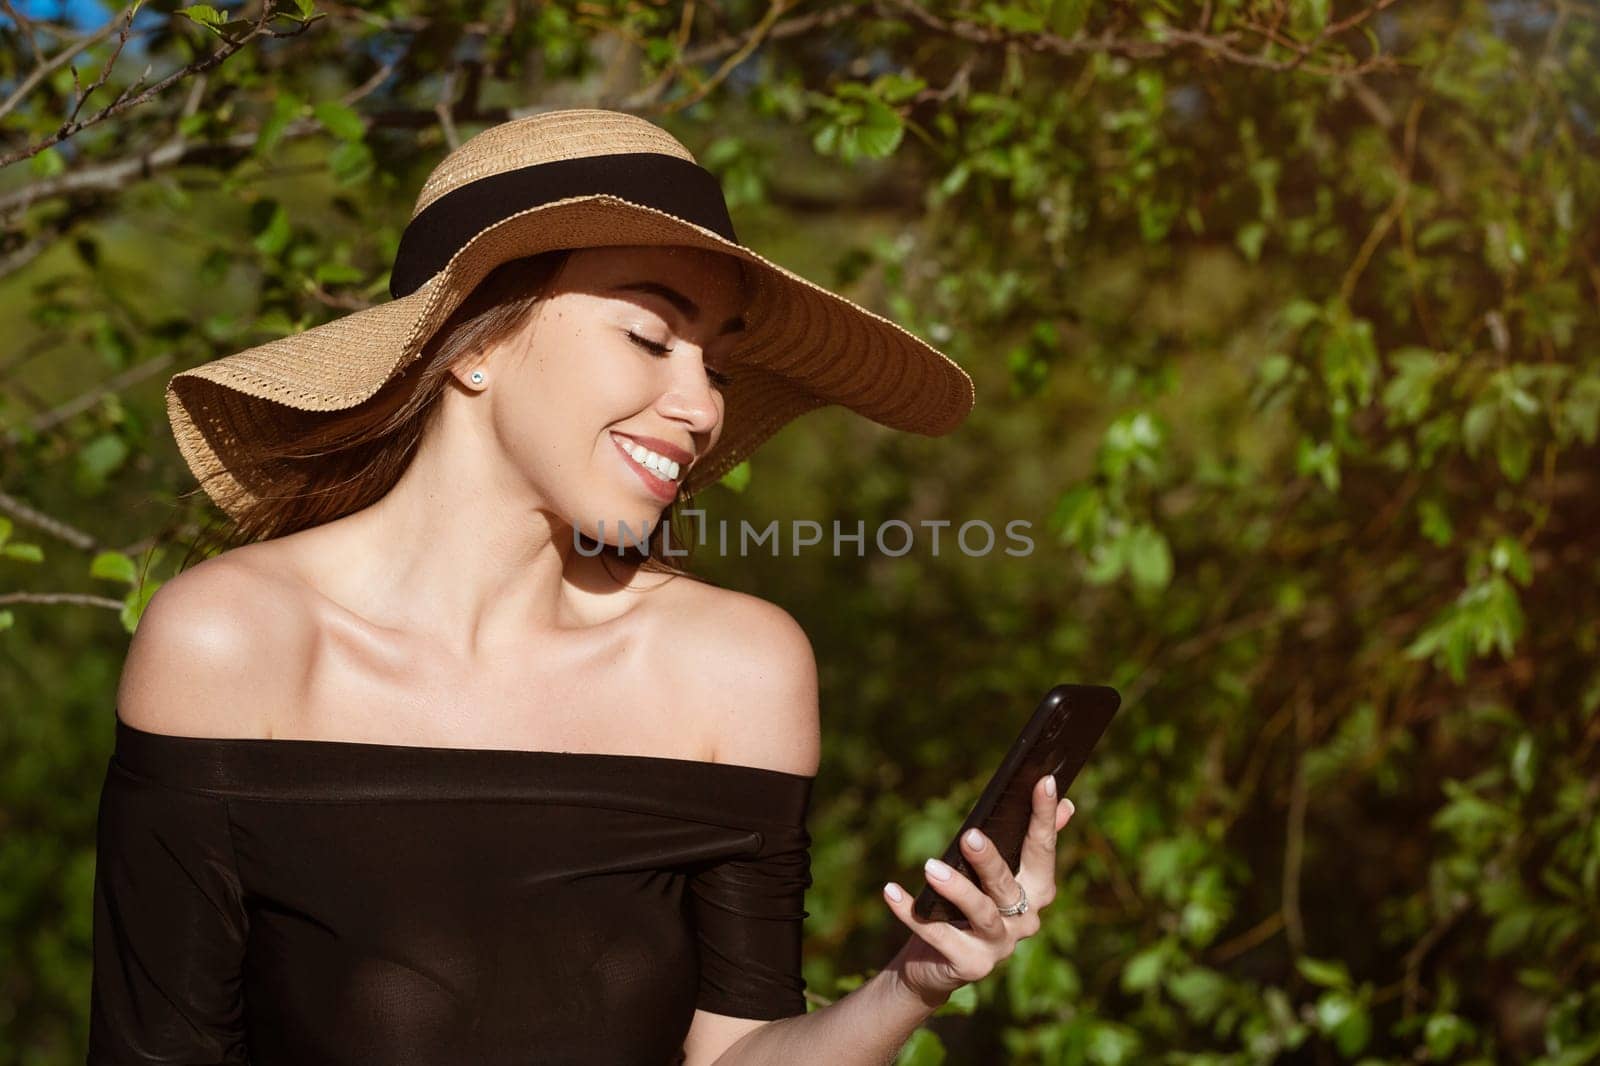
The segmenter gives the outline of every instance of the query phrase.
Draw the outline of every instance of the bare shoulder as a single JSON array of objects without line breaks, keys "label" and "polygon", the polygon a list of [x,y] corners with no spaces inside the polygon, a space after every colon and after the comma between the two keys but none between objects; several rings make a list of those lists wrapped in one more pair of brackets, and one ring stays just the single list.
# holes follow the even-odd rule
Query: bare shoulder
[{"label": "bare shoulder", "polygon": [[268,735],[273,710],[299,681],[293,665],[309,654],[309,615],[291,583],[258,565],[250,546],[226,552],[184,570],[157,589],[141,616],[125,659],[117,695],[117,716],[130,725],[146,731],[186,736],[255,737]]},{"label": "bare shoulder", "polygon": [[752,595],[691,580],[684,582],[663,613],[665,643],[676,689],[700,712],[713,738],[715,761],[758,766],[809,776],[816,775],[820,760],[820,724],[817,665],[809,636],[785,609]]}]

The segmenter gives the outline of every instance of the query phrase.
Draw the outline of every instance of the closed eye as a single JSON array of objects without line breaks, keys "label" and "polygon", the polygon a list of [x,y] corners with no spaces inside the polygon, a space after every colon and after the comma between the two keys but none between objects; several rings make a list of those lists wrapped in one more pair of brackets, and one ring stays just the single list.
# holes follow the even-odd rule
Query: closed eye
[{"label": "closed eye", "polygon": [[[630,330],[627,335],[635,344],[658,355],[664,355],[672,350],[670,346],[658,343],[638,335]],[[709,379],[720,388],[725,388],[733,381],[729,375],[713,369],[708,366],[706,372]]]}]

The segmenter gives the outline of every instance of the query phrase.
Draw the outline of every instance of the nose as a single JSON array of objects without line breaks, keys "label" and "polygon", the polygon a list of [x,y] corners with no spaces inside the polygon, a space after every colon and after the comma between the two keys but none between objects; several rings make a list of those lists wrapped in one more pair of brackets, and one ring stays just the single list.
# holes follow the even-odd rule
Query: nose
[{"label": "nose", "polygon": [[711,383],[699,359],[683,358],[679,363],[657,403],[658,410],[662,415],[682,422],[696,433],[708,433],[716,427],[721,416],[717,391]]}]

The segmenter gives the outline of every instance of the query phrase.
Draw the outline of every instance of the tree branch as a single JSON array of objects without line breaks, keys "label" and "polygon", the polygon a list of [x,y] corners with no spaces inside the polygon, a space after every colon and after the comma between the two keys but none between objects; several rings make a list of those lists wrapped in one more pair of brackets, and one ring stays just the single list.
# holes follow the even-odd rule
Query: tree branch
[{"label": "tree branch", "polygon": [[[33,432],[42,432],[94,406],[105,395],[116,392],[150,376],[170,365],[174,361],[171,353],[141,362],[69,401],[35,418],[29,426]],[[7,444],[14,444],[20,441],[22,434],[14,429],[7,436]]]},{"label": "tree branch", "polygon": [[87,552],[100,550],[100,542],[92,535],[44,513],[0,489],[0,510],[20,521],[64,541],[76,549]]},{"label": "tree branch", "polygon": [[106,597],[77,593],[42,593],[17,592],[0,594],[0,606],[13,603],[56,604],[68,604],[106,608],[120,612],[124,606],[123,601]]},{"label": "tree branch", "polygon": [[[4,118],[43,80],[84,50],[99,43],[111,34],[116,27],[114,18],[97,30],[78,38],[49,59],[39,63],[0,106],[0,118]],[[8,2],[5,9],[15,18],[15,12],[11,11],[11,6]]]},{"label": "tree branch", "polygon": [[1304,954],[1306,946],[1304,926],[1300,905],[1300,886],[1303,862],[1305,822],[1308,794],[1304,757],[1311,740],[1311,701],[1307,683],[1302,682],[1295,699],[1296,745],[1290,803],[1287,821],[1282,881],[1282,903],[1281,910],[1286,937],[1296,955]]},{"label": "tree branch", "polygon": [[[1277,71],[1298,70],[1318,76],[1340,79],[1373,70],[1391,69],[1395,64],[1390,57],[1380,54],[1348,67],[1327,67],[1304,63],[1318,42],[1358,24],[1396,0],[1379,0],[1371,7],[1318,34],[1310,43],[1285,42],[1297,55],[1292,60],[1274,60],[1261,53],[1242,52],[1236,45],[1244,32],[1236,29],[1218,35],[1198,29],[1164,26],[1154,29],[1148,37],[1117,37],[1109,30],[1099,35],[1068,38],[1046,32],[1018,32],[961,20],[945,20],[927,11],[914,0],[875,0],[875,7],[883,17],[899,20],[908,17],[929,29],[970,42],[992,45],[1016,43],[1036,51],[1066,56],[1093,53],[1120,53],[1135,59],[1151,59],[1173,51],[1173,45],[1196,48],[1239,65]],[[1244,28],[1265,38],[1270,46],[1273,29],[1249,23]]]},{"label": "tree branch", "polygon": [[[262,15],[253,22],[249,32],[237,39],[225,39],[224,46],[210,55],[179,70],[134,96],[127,96],[133,87],[126,88],[112,103],[86,119],[78,121],[76,106],[71,118],[50,136],[37,143],[0,157],[0,168],[36,155],[82,130],[120,114],[158,95],[176,83],[216,67],[259,35],[275,38],[298,36],[311,24],[311,20],[303,22],[294,31],[282,32],[269,29],[267,24],[276,16],[276,0],[264,0]],[[111,68],[109,61],[100,80],[79,98],[78,107],[104,81]],[[128,31],[125,25],[118,51]]]}]

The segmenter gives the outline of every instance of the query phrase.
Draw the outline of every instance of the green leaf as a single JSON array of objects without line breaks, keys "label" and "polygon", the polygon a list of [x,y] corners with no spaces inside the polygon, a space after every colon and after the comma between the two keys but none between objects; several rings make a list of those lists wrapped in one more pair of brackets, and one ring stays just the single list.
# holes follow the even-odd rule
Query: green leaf
[{"label": "green leaf", "polygon": [[15,623],[15,615],[10,609],[0,609],[0,631],[4,631],[13,627]]},{"label": "green leaf", "polygon": [[1309,324],[1323,319],[1325,313],[1321,306],[1311,301],[1303,299],[1294,299],[1279,312],[1279,320],[1288,330],[1298,330]]},{"label": "green leaf", "polygon": [[198,24],[210,28],[221,27],[227,20],[226,16],[211,5],[193,5],[186,8],[179,9],[176,13],[184,16]]},{"label": "green leaf", "polygon": [[1490,565],[1494,571],[1509,574],[1525,587],[1531,584],[1532,578],[1531,561],[1523,545],[1514,537],[1503,536],[1497,537],[1490,549],[1488,557]]},{"label": "green leaf", "polygon": [[1227,1002],[1228,983],[1218,972],[1202,967],[1195,967],[1168,979],[1167,990],[1188,1012],[1191,1018],[1200,1022],[1206,1022],[1216,1016]]},{"label": "green leaf", "polygon": [[873,100],[869,104],[862,122],[846,132],[854,150],[847,154],[849,158],[862,157],[874,159],[884,159],[893,154],[901,142],[904,132],[904,125],[898,113],[880,101]]},{"label": "green leaf", "polygon": [[258,228],[253,243],[255,248],[265,256],[274,257],[282,254],[291,236],[291,228],[286,208],[282,203],[275,201],[261,201],[252,206],[252,215],[257,217]]},{"label": "green leaf", "polygon": [[1462,437],[1468,457],[1476,457],[1495,425],[1498,417],[1496,405],[1492,400],[1485,400],[1475,404],[1471,407],[1462,422]]},{"label": "green leaf", "polygon": [[313,114],[330,133],[347,142],[361,141],[365,135],[365,123],[355,111],[338,101],[326,100],[313,105]]},{"label": "green leaf", "polygon": [[280,89],[273,102],[273,110],[263,122],[252,152],[259,157],[268,157],[275,150],[288,126],[305,111],[305,105],[302,99],[286,89]]},{"label": "green leaf", "polygon": [[38,544],[12,541],[0,548],[0,554],[7,558],[26,562],[39,563],[43,562],[44,556],[41,548]]},{"label": "green leaf", "polygon": [[1098,539],[1105,525],[1104,504],[1100,490],[1093,483],[1081,483],[1067,491],[1058,501],[1051,514],[1050,525],[1057,532],[1062,543],[1070,543],[1086,551]]},{"label": "green leaf", "polygon": [[1135,529],[1129,538],[1126,557],[1130,574],[1136,585],[1150,589],[1161,589],[1167,586],[1173,574],[1173,560],[1167,540],[1159,530],[1147,525],[1141,525]]},{"label": "green leaf", "polygon": [[874,79],[871,88],[878,98],[890,104],[901,104],[909,102],[928,86],[926,80],[918,77],[891,72],[880,75]]},{"label": "green leaf", "polygon": [[1348,989],[1352,982],[1347,968],[1342,960],[1322,960],[1307,956],[1300,956],[1295,961],[1296,968],[1300,974],[1313,984],[1329,988]]},{"label": "green leaf", "polygon": [[1454,1055],[1458,1047],[1463,1047],[1474,1039],[1474,1031],[1471,1025],[1455,1014],[1432,1014],[1425,1025],[1424,1038],[1429,1052],[1433,1059],[1443,1061]]},{"label": "green leaf", "polygon": [[1381,402],[1388,411],[1387,425],[1392,426],[1413,424],[1420,421],[1428,412],[1432,399],[1432,390],[1443,374],[1445,367],[1438,355],[1431,350],[1415,347],[1409,347],[1395,350],[1389,357],[1396,369],[1395,375],[1385,386],[1381,395]]},{"label": "green leaf", "polygon": [[959,1015],[972,1015],[978,1007],[977,984],[971,983],[959,987],[952,992],[945,1003],[936,1010],[935,1014],[941,1016],[954,1014]]},{"label": "green leaf", "polygon": [[1259,221],[1252,221],[1241,226],[1235,236],[1235,244],[1250,263],[1258,262],[1268,231],[1267,226]]},{"label": "green leaf", "polygon": [[1302,476],[1316,474],[1330,492],[1337,491],[1340,484],[1340,473],[1338,452],[1330,441],[1314,442],[1308,438],[1302,437],[1298,443],[1296,461],[1296,472]]},{"label": "green leaf", "polygon": [[[821,155],[836,155],[850,163],[863,158],[881,159],[891,156],[903,138],[904,126],[899,113],[882,99],[876,90],[855,82],[846,82],[837,88],[833,96],[816,96],[817,106],[827,114],[813,136],[813,147]],[[898,82],[890,82],[890,88],[897,86]]]},{"label": "green leaf", "polygon": [[1162,976],[1168,965],[1171,948],[1169,941],[1162,940],[1134,955],[1123,968],[1121,979],[1122,990],[1129,992],[1142,992],[1158,987]]},{"label": "green leaf", "polygon": [[1495,575],[1466,588],[1454,602],[1437,614],[1407,648],[1405,654],[1414,659],[1437,657],[1443,658],[1452,678],[1458,682],[1464,681],[1467,663],[1474,655],[1483,656],[1498,647],[1503,657],[1510,657],[1525,625],[1519,599],[1512,585],[1503,576]]},{"label": "green leaf", "polygon": [[366,279],[366,274],[354,265],[331,262],[320,263],[316,268],[313,277],[318,284],[326,285],[358,284]]},{"label": "green leaf", "polygon": [[752,471],[748,460],[743,460],[721,476],[717,483],[737,493],[743,492],[750,482]]},{"label": "green leaf", "polygon": [[1291,24],[1298,35],[1309,36],[1317,34],[1326,26],[1329,15],[1329,0],[1291,0]]},{"label": "green leaf", "polygon": [[341,187],[355,184],[370,176],[374,169],[374,157],[370,149],[365,143],[358,141],[347,141],[342,143],[329,154],[330,170]]},{"label": "green leaf", "polygon": [[212,122],[212,117],[207,111],[198,111],[192,114],[182,116],[178,123],[178,132],[185,139],[202,137]]},{"label": "green leaf", "polygon": [[1035,34],[1045,29],[1045,22],[1040,13],[1015,4],[991,3],[983,4],[981,12],[987,22],[998,28],[1020,34]]},{"label": "green leaf", "polygon": [[1341,1054],[1348,1058],[1353,1056],[1365,1047],[1370,1037],[1371,1023],[1366,1006],[1356,996],[1344,991],[1330,991],[1320,998],[1314,1010],[1319,1028],[1325,1035],[1332,1036]]},{"label": "green leaf", "polygon": [[1419,250],[1429,250],[1435,245],[1447,240],[1467,230],[1467,225],[1459,219],[1445,219],[1430,223],[1419,232],[1416,242]]},{"label": "green leaf", "polygon": [[895,1066],[940,1066],[945,1062],[946,1054],[944,1046],[938,1036],[927,1028],[917,1028],[902,1047],[894,1062]]},{"label": "green leaf", "polygon": [[125,631],[131,634],[135,631],[141,617],[150,600],[164,582],[156,580],[150,580],[130,590],[125,598],[123,607],[119,616]]},{"label": "green leaf", "polygon": [[1509,911],[1498,918],[1490,929],[1486,942],[1486,951],[1491,958],[1499,958],[1509,954],[1526,943],[1533,931],[1536,913],[1531,907],[1523,906]]},{"label": "green leaf", "polygon": [[1577,379],[1572,384],[1561,406],[1560,428],[1563,444],[1575,437],[1592,446],[1600,436],[1600,374]]},{"label": "green leaf", "polygon": [[1085,579],[1092,584],[1104,585],[1116,580],[1124,570],[1126,565],[1126,540],[1121,537],[1095,544],[1089,551],[1088,562],[1085,572]]},{"label": "green leaf", "polygon": [[1537,750],[1535,741],[1532,735],[1525,733],[1518,738],[1513,747],[1510,763],[1512,781],[1521,792],[1526,793],[1532,791],[1537,772]]},{"label": "green leaf", "polygon": [[102,551],[93,558],[90,568],[90,576],[131,584],[137,580],[137,569],[133,560],[125,553],[114,551]]},{"label": "green leaf", "polygon": [[66,162],[53,145],[35,154],[29,162],[29,170],[34,177],[43,178],[54,177],[66,171]]},{"label": "green leaf", "polygon": [[1448,513],[1438,501],[1431,499],[1422,499],[1417,506],[1420,531],[1425,538],[1437,546],[1444,547],[1449,545],[1453,538],[1453,527]]},{"label": "green leaf", "polygon": [[92,494],[102,488],[109,475],[119,469],[129,456],[128,444],[117,434],[104,434],[92,440],[79,451],[77,459],[77,485],[82,491]]},{"label": "green leaf", "polygon": [[1496,460],[1502,472],[1510,482],[1519,483],[1525,478],[1531,465],[1533,441],[1526,431],[1503,420],[1496,435]]},{"label": "green leaf", "polygon": [[1047,18],[1049,29],[1058,36],[1069,38],[1075,37],[1085,24],[1090,8],[1090,0],[1052,0]]},{"label": "green leaf", "polygon": [[1167,435],[1161,422],[1149,412],[1140,410],[1120,416],[1107,427],[1097,457],[1097,464],[1103,473],[1113,481],[1120,480],[1131,470],[1147,475],[1158,473],[1160,456]]},{"label": "green leaf", "polygon": [[1138,1034],[1129,1027],[1111,1022],[1096,1019],[1089,1022],[1089,1032],[1085,1047],[1087,1061],[1098,1066],[1126,1066],[1135,1062],[1140,1046]]},{"label": "green leaf", "polygon": [[1073,1001],[1080,990],[1080,982],[1070,963],[1052,950],[1049,945],[1036,937],[1025,939],[1018,943],[1004,971],[1006,987],[1013,1011],[1022,1016],[1059,1009],[1060,1004]]},{"label": "green leaf", "polygon": [[1319,350],[1319,366],[1331,397],[1342,398],[1354,406],[1364,406],[1370,401],[1378,371],[1378,356],[1372,337],[1371,323],[1366,320],[1341,321],[1324,334]]}]

